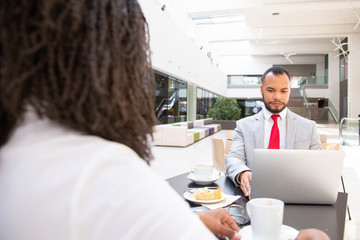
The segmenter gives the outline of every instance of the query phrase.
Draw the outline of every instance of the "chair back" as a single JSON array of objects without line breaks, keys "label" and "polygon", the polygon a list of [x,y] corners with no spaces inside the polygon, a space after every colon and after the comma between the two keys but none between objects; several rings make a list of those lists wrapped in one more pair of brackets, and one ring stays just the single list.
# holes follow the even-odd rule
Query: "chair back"
[{"label": "chair back", "polygon": [[234,130],[229,130],[231,131],[226,131],[225,149],[225,154],[228,155],[230,149],[232,144],[232,140],[234,136]]},{"label": "chair back", "polygon": [[225,157],[224,144],[223,139],[213,138],[212,136],[212,142],[213,158],[213,162],[215,169],[219,171],[224,173],[226,172],[225,163]]},{"label": "chair back", "polygon": [[325,134],[319,134],[321,143],[324,144],[322,143],[327,143],[327,135]]},{"label": "chair back", "polygon": [[343,146],[351,146],[349,147],[355,146],[359,146],[360,144],[360,118],[342,118],[339,125],[339,133],[341,142]]}]

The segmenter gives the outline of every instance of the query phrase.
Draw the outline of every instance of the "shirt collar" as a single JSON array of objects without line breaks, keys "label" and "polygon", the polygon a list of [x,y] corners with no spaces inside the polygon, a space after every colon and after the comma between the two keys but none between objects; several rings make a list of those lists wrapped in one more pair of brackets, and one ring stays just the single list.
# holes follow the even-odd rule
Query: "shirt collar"
[{"label": "shirt collar", "polygon": [[[268,121],[271,117],[274,114],[272,113],[265,108],[267,107],[262,108],[264,109],[264,116],[266,121]],[[284,120],[285,119],[287,114],[287,110],[288,110],[286,106],[278,115],[279,115],[281,120]]]}]

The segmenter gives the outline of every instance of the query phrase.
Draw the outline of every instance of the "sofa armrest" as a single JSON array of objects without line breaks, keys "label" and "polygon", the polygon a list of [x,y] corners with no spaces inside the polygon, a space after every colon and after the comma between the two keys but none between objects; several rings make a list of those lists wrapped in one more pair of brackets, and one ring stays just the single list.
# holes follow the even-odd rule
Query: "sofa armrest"
[{"label": "sofa armrest", "polygon": [[191,134],[192,140],[193,141],[191,141],[189,136],[187,127],[183,126],[160,125],[159,125],[155,126],[154,137],[154,145],[169,146],[180,146],[184,147],[194,142],[194,138]]}]

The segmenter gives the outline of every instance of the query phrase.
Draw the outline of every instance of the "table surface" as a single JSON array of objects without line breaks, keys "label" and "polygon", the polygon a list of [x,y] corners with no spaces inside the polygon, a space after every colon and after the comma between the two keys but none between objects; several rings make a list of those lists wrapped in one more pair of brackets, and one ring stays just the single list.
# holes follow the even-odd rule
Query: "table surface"
[{"label": "table surface", "polygon": [[[289,204],[285,204],[283,224],[293,227],[299,230],[307,228],[316,228],[322,230],[328,234],[330,238],[336,240],[343,239],[344,233],[345,222],[347,202],[347,193],[338,192],[337,202],[333,205],[315,205]],[[240,195],[241,197],[235,202],[245,208],[248,199],[243,194],[240,188],[236,187],[232,181],[227,177],[221,176],[218,181],[208,186],[213,187],[221,187],[223,193],[233,195]],[[167,179],[169,183],[179,195],[183,196],[184,192],[189,188],[196,188],[203,187],[196,184],[187,178],[188,172],[174,177]],[[198,207],[199,205],[195,203],[189,202],[191,207]]]}]

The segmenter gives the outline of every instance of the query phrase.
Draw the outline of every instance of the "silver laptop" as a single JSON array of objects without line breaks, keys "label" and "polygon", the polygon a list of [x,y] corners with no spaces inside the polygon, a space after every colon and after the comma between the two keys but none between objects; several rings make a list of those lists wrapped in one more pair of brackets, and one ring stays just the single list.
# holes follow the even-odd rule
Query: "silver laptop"
[{"label": "silver laptop", "polygon": [[256,149],[254,152],[254,159],[250,167],[252,170],[252,177],[250,198],[266,197],[279,199],[287,203],[310,204],[333,204],[336,202],[341,179],[344,157],[344,152],[335,150],[288,150]]}]

